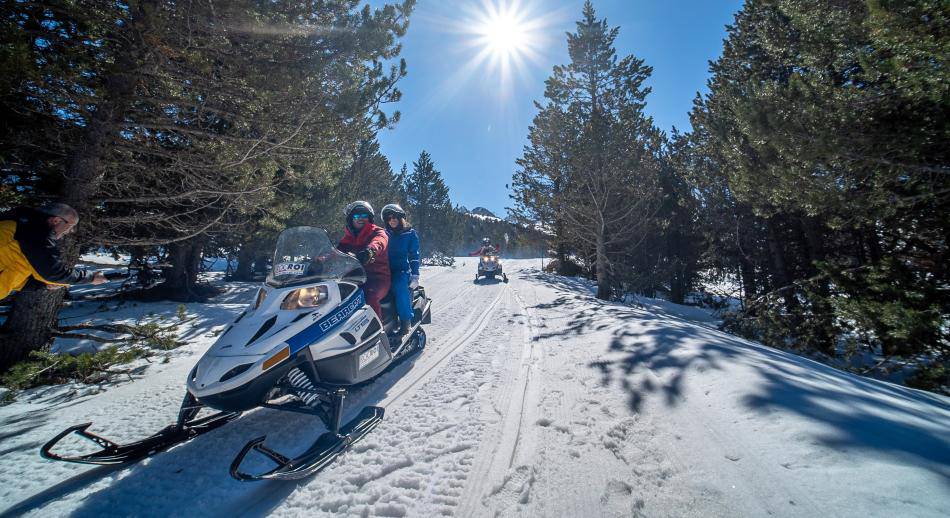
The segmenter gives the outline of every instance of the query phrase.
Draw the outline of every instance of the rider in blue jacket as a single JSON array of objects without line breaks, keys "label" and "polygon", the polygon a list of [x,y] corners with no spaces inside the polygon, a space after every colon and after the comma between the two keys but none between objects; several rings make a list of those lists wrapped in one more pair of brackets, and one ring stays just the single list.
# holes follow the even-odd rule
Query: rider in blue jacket
[{"label": "rider in blue jacket", "polygon": [[385,224],[385,229],[389,237],[388,252],[389,264],[391,271],[391,287],[395,300],[400,322],[399,335],[408,334],[414,315],[412,304],[411,290],[419,285],[419,241],[417,233],[410,227],[406,218],[406,213],[398,204],[389,204],[382,208],[381,216]]}]

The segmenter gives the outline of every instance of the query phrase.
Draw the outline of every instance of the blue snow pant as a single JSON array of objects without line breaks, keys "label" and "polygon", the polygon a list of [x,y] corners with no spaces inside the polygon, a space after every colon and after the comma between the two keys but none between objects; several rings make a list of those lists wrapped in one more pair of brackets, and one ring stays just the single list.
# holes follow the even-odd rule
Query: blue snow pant
[{"label": "blue snow pant", "polygon": [[396,307],[400,320],[406,322],[411,322],[413,318],[414,313],[409,285],[410,271],[398,272],[393,271],[392,274],[391,288],[395,301]]}]

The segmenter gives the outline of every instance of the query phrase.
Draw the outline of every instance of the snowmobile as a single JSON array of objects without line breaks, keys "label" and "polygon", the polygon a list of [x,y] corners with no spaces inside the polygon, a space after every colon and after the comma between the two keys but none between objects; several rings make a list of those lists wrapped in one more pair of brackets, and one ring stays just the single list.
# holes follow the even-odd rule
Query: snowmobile
[{"label": "snowmobile", "polygon": [[500,257],[494,251],[489,251],[489,252],[481,255],[479,260],[478,267],[474,282],[478,282],[479,277],[484,277],[487,279],[493,279],[497,276],[502,276],[503,282],[508,283],[508,276],[503,272],[503,268]]},{"label": "snowmobile", "polygon": [[[210,431],[237,418],[242,412],[260,407],[317,415],[328,428],[303,454],[291,459],[263,445],[266,435],[248,442],[231,463],[230,474],[238,480],[295,479],[314,474],[328,465],[340,454],[372,430],[383,419],[384,408],[367,405],[352,421],[342,423],[345,396],[350,388],[368,383],[400,359],[425,347],[427,337],[421,325],[431,323],[431,301],[420,286],[413,293],[415,316],[408,333],[400,336],[393,300],[382,300],[383,320],[366,303],[362,285],[366,280],[365,270],[357,259],[334,248],[325,230],[311,227],[297,227],[284,230],[278,238],[272,270],[248,308],[240,314],[201,358],[188,376],[186,393],[176,423],[143,440],[122,446],[87,431],[91,423],[72,426],[41,447],[41,455],[48,459],[91,464],[120,464],[138,460]],[[59,441],[74,433],[97,444],[102,450],[81,456],[63,456],[52,451]],[[264,473],[251,474],[240,471],[243,460],[254,450],[276,463],[276,467]],[[198,419],[203,407],[219,411]]]}]

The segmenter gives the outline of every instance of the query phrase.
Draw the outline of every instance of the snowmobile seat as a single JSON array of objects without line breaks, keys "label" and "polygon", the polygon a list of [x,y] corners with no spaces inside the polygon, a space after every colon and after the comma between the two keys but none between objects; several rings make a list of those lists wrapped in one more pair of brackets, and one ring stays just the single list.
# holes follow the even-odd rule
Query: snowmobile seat
[{"label": "snowmobile seat", "polygon": [[383,317],[383,327],[388,330],[395,325],[397,312],[394,297],[391,290],[380,302],[380,307]]}]

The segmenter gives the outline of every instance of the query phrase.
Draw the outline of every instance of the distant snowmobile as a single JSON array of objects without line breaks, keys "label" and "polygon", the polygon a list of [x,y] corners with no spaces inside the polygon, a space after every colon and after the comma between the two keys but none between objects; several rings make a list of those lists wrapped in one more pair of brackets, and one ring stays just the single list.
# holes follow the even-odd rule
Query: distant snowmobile
[{"label": "distant snowmobile", "polygon": [[[352,256],[335,250],[325,230],[309,227],[297,227],[284,230],[278,239],[272,270],[256,296],[256,300],[228,327],[212,347],[204,354],[188,377],[186,394],[176,423],[139,442],[121,446],[86,431],[91,423],[74,426],[60,433],[41,448],[42,456],[49,459],[92,464],[118,464],[138,460],[214,429],[238,417],[243,411],[261,407],[318,415],[329,430],[298,458],[289,458],[263,445],[266,435],[248,442],[233,461],[229,473],[238,480],[295,479],[314,474],[330,464],[341,453],[372,430],[384,416],[381,407],[367,406],[351,421],[341,424],[344,400],[348,388],[371,381],[397,360],[425,347],[426,335],[421,325],[431,323],[431,301],[420,286],[413,293],[415,316],[408,334],[399,337],[392,299],[381,301],[385,318],[381,321],[367,304],[361,286],[367,280],[363,266]],[[70,458],[51,452],[54,445],[73,432],[102,446],[102,451]],[[278,467],[255,476],[241,471],[242,462],[253,449],[271,459]],[[220,412],[198,419],[198,413],[205,406]]]},{"label": "distant snowmobile", "polygon": [[477,272],[474,281],[478,282],[479,277],[484,277],[487,279],[493,279],[497,276],[501,276],[504,282],[507,283],[508,279],[504,272],[500,257],[493,250],[480,256]]}]

